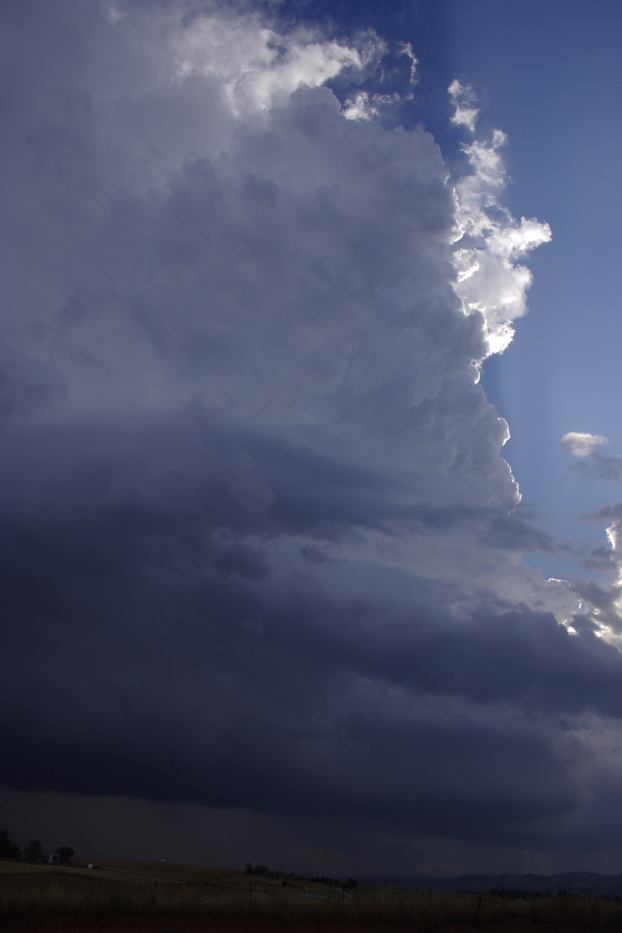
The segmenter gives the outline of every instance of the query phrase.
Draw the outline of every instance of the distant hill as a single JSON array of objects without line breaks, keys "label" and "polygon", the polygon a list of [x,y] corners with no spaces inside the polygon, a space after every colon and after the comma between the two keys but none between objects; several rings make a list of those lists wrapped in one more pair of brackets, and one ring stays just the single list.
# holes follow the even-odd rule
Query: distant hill
[{"label": "distant hill", "polygon": [[464,891],[478,893],[487,893],[492,890],[509,892],[518,891],[534,894],[538,893],[549,894],[563,892],[599,896],[622,897],[622,874],[604,875],[586,872],[572,872],[552,875],[526,874],[469,874],[447,878],[421,876],[403,877],[378,877],[359,879],[363,882],[404,887],[430,888],[434,891]]}]

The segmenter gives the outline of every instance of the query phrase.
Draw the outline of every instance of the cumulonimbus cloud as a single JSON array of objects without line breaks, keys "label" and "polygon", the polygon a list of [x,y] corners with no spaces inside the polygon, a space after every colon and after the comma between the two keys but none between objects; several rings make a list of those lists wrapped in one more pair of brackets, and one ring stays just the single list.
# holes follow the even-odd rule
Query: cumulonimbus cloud
[{"label": "cumulonimbus cloud", "polygon": [[374,91],[344,90],[345,106],[326,82],[370,67],[385,45],[370,35],[345,41],[213,5],[190,16],[187,3],[114,5],[37,2],[37,69],[20,52],[31,33],[33,5],[8,5],[1,42],[13,89],[3,150],[5,355],[1,359],[3,592],[12,635],[2,655],[2,743],[20,742],[20,755],[4,758],[0,778],[14,786],[128,795],[288,814],[344,813],[363,824],[371,841],[381,820],[394,830],[548,845],[571,819],[586,846],[598,802],[589,782],[617,772],[617,759],[599,729],[618,735],[620,655],[577,618],[578,598],[521,562],[522,549],[555,546],[516,511],[520,491],[502,451],[510,433],[478,382],[481,361],[506,345],[522,312],[531,273],[516,261],[551,235],[547,225],[502,211],[504,134],[465,144],[470,168],[462,179],[450,179],[437,143],[423,127],[388,129]]}]

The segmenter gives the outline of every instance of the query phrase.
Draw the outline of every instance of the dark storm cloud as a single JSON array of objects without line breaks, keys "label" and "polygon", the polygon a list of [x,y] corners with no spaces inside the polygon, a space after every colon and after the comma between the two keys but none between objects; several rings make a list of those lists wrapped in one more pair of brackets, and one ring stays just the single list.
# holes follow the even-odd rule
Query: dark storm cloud
[{"label": "dark storm cloud", "polygon": [[51,369],[37,360],[22,359],[18,361],[13,359],[0,356],[0,422],[16,417],[21,417],[29,414],[58,395],[61,390],[57,376]]},{"label": "dark storm cloud", "polygon": [[[353,569],[368,578],[355,596],[334,594],[333,581],[351,572],[343,560],[328,562],[326,578],[270,566],[268,541],[327,530],[321,516],[348,480],[353,495],[359,483],[367,495],[385,491],[374,476],[328,461],[304,463],[303,452],[235,433],[194,409],[169,423],[153,418],[129,431],[102,424],[49,433],[40,430],[12,436],[13,476],[3,467],[4,488],[22,489],[22,496],[3,500],[3,593],[15,632],[0,664],[7,696],[1,740],[16,751],[3,763],[2,780],[22,788],[139,796],[302,815],[339,814],[367,821],[381,818],[397,829],[461,835],[471,839],[538,838],[538,823],[579,806],[571,770],[559,781],[577,751],[560,747],[554,731],[563,717],[592,712],[619,717],[620,655],[586,629],[571,639],[552,617],[514,608],[489,595],[370,566]],[[313,466],[314,508],[308,515],[276,505],[294,476],[306,476],[302,465]],[[40,461],[48,449],[47,486],[29,487],[27,465]],[[343,536],[347,510],[328,527]],[[361,527],[366,510],[358,508],[357,527]],[[244,471],[235,473],[245,451]]]},{"label": "dark storm cloud", "polygon": [[[361,529],[419,522],[419,508],[410,506],[396,479],[356,463],[344,461],[296,443],[227,423],[195,404],[170,416],[140,416],[120,424],[104,417],[67,424],[7,429],[4,438],[12,453],[0,467],[7,512],[29,509],[79,522],[99,515],[113,535],[117,524],[124,529],[121,540],[163,536],[178,524],[180,537],[184,541],[221,528],[233,533],[271,536],[283,534],[335,539]],[[462,516],[447,510],[442,525],[459,522]],[[46,483],[40,483],[39,463],[46,461]],[[113,542],[102,541],[102,551]]]},{"label": "dark storm cloud", "polygon": [[[309,819],[334,815],[400,832],[549,845],[570,820],[585,839],[596,787],[607,785],[618,764],[602,737],[618,730],[620,657],[583,616],[567,631],[577,600],[521,563],[521,552],[560,548],[519,508],[516,482],[501,455],[508,428],[485,398],[474,363],[486,354],[482,311],[465,312],[453,288],[456,203],[438,147],[423,128],[388,130],[380,120],[347,121],[325,80],[367,74],[383,47],[371,34],[341,45],[301,30],[266,38],[257,18],[213,5],[61,2],[5,5],[4,47],[13,92],[4,99],[12,146],[3,147],[7,269],[3,284],[7,351],[0,368],[3,457],[0,461],[1,582],[9,635],[0,659],[3,690],[0,743],[15,750],[0,763],[0,780],[14,787],[180,801]],[[486,282],[486,308],[494,310],[496,278],[514,274],[502,249]],[[467,205],[482,223],[476,174],[462,190]],[[524,299],[524,285],[511,291],[517,308]]]}]

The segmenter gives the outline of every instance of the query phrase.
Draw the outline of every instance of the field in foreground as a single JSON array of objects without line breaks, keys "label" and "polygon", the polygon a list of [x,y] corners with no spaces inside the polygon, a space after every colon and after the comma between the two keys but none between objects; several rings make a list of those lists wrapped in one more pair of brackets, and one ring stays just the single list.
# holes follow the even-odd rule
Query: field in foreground
[{"label": "field in foreground", "polygon": [[600,899],[564,897],[510,899],[469,894],[448,894],[364,885],[347,890],[296,880],[260,879],[237,872],[193,866],[140,862],[101,862],[95,871],[79,867],[39,866],[0,861],[0,927],[7,933],[161,933],[264,933],[295,930],[304,933],[337,933],[344,930],[350,933],[407,933],[474,933],[478,931],[521,933],[530,929],[550,933],[622,929],[622,903]]}]

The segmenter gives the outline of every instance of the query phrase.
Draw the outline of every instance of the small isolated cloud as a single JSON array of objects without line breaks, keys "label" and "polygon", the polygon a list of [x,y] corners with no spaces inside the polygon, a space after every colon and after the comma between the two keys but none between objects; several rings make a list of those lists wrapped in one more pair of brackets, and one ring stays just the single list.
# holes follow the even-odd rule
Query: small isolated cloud
[{"label": "small isolated cloud", "polygon": [[562,437],[561,442],[564,447],[573,455],[580,458],[584,458],[592,456],[600,447],[608,443],[608,439],[604,436],[580,432],[568,432]]},{"label": "small isolated cloud", "polygon": [[472,88],[469,84],[464,84],[455,78],[448,87],[448,92],[453,109],[453,113],[449,121],[455,126],[463,126],[471,132],[475,131],[476,124],[479,114],[479,110],[476,105],[477,98]]}]

